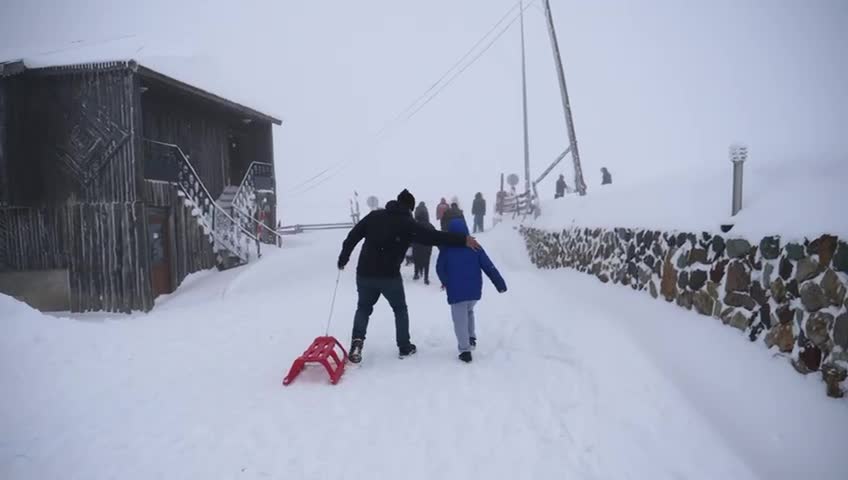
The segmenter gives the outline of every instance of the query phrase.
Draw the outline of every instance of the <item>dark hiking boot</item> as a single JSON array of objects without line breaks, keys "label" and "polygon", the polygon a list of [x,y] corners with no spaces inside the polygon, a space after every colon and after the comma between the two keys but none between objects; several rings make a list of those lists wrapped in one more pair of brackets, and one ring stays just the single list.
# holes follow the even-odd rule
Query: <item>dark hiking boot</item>
[{"label": "dark hiking boot", "polygon": [[400,358],[404,358],[414,354],[417,352],[416,346],[414,344],[410,343],[409,344],[405,346],[399,347],[399,356]]},{"label": "dark hiking boot", "polygon": [[362,359],[362,350],[364,342],[362,339],[353,339],[351,345],[348,357],[351,363],[360,363]]},{"label": "dark hiking boot", "polygon": [[470,337],[469,340],[470,345],[472,350],[475,350],[477,344],[476,339],[477,341],[476,337]]},{"label": "dark hiking boot", "polygon": [[466,363],[468,363],[472,362],[472,356],[471,352],[467,351],[465,352],[461,352],[458,357],[459,359],[460,360]]},{"label": "dark hiking boot", "polygon": [[425,278],[424,283],[426,285],[430,285],[430,282],[428,278]]}]

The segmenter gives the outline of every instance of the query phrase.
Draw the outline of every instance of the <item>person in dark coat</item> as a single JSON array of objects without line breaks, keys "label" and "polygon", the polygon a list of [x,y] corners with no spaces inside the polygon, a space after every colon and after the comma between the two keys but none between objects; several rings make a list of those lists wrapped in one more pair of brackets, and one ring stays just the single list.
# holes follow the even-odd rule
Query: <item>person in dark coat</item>
[{"label": "person in dark coat", "polygon": [[[436,220],[440,222],[445,213],[449,209],[449,205],[444,197],[439,201],[441,202],[437,205],[436,212]],[[441,230],[445,230],[444,228]]]},{"label": "person in dark coat", "polygon": [[561,173],[556,183],[555,190],[555,198],[559,198],[564,197],[567,187],[564,177]]},{"label": "person in dark coat", "polygon": [[[415,271],[413,279],[417,280],[423,276],[425,286],[430,284],[429,275],[432,251],[432,246],[418,243],[412,243],[413,259],[415,267]],[[429,230],[435,230],[435,227],[431,224],[427,218],[420,217],[415,219],[420,225]]]},{"label": "person in dark coat", "polygon": [[422,220],[429,222],[429,212],[427,208],[425,203],[423,201],[419,203],[414,212],[414,219],[419,222]]},{"label": "person in dark coat", "polygon": [[364,238],[364,244],[360,252],[357,268],[357,279],[358,301],[354,320],[349,358],[354,363],[360,362],[369,319],[375,305],[381,295],[388,301],[395,314],[396,341],[401,357],[414,354],[417,347],[410,341],[408,312],[400,269],[406,251],[412,242],[434,246],[468,247],[472,249],[480,249],[475,237],[466,234],[442,232],[428,229],[413,220],[412,211],[415,207],[414,195],[404,189],[397,197],[397,201],[388,203],[385,209],[371,212],[354,226],[344,241],[336,264],[340,270],[345,268],[356,245]]},{"label": "person in dark coat", "polygon": [[[472,362],[471,352],[476,346],[476,339],[474,306],[482,297],[482,271],[486,274],[500,293],[507,292],[507,286],[505,281],[482,248],[476,251],[465,249],[448,247],[440,249],[436,267],[438,276],[447,293],[447,300],[450,305],[459,352],[459,359],[465,362]],[[462,218],[452,219],[449,225],[449,232],[468,234],[468,228]]]},{"label": "person in dark coat", "polygon": [[461,210],[456,202],[450,204],[450,206],[445,212],[440,220],[441,226],[442,231],[448,231],[448,227],[451,220],[455,218],[460,218],[464,220],[464,212]]},{"label": "person in dark coat", "polygon": [[486,213],[486,203],[481,192],[476,193],[476,194],[472,204],[472,215],[474,220],[473,233],[484,232],[484,217]]},{"label": "person in dark coat", "polygon": [[601,168],[602,178],[602,185],[612,184],[612,178],[610,173],[605,166]]}]

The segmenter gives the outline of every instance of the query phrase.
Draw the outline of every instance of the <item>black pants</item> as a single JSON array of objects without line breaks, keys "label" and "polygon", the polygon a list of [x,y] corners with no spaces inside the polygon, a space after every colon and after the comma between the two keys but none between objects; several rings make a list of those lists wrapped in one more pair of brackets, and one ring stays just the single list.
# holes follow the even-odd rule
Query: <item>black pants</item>
[{"label": "black pants", "polygon": [[365,339],[370,316],[376,303],[381,295],[386,298],[394,312],[397,347],[405,347],[410,343],[408,310],[405,300],[405,294],[401,277],[371,277],[357,276],[358,303],[354,319],[352,338],[357,339]]},{"label": "black pants", "polygon": [[474,220],[473,233],[482,232],[484,231],[484,216],[482,215],[474,215]]},{"label": "black pants", "polygon": [[425,261],[422,259],[416,259],[415,270],[415,277],[418,278],[423,276],[425,282],[429,282],[429,275],[430,261],[429,256]]}]

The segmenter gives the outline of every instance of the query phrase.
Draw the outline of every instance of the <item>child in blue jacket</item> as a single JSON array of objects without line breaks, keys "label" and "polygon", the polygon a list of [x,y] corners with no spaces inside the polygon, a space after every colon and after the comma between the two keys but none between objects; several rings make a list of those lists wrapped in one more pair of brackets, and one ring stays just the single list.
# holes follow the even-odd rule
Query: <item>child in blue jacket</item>
[{"label": "child in blue jacket", "polygon": [[[447,300],[450,305],[454,328],[458,343],[459,359],[467,363],[472,361],[471,351],[476,347],[475,321],[473,308],[482,295],[482,276],[481,272],[485,272],[498,291],[502,293],[507,291],[506,283],[483,249],[477,251],[467,248],[448,247],[440,249],[436,270],[443,287],[447,292]],[[463,218],[455,218],[448,224],[448,232],[468,234],[468,228]]]}]

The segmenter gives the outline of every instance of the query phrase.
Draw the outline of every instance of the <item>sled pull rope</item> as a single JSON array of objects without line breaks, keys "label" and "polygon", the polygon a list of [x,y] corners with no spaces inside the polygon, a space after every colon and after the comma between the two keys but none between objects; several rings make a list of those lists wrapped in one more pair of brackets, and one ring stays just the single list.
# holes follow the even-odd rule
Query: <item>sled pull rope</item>
[{"label": "sled pull rope", "polygon": [[337,276],[331,302],[329,314],[326,328],[325,332],[325,336],[329,335],[329,330],[332,319],[334,308],[335,301],[340,279],[341,274],[342,270],[339,270]]}]

